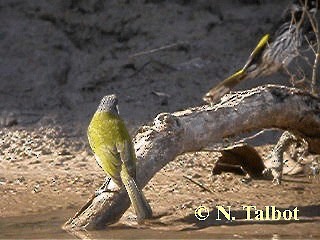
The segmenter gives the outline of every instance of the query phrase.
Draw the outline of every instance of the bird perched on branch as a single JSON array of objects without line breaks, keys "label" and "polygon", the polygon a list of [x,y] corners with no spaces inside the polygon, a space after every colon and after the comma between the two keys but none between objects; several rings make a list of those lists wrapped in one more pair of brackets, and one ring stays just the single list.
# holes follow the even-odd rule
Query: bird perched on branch
[{"label": "bird perched on branch", "polygon": [[319,5],[318,0],[295,0],[285,11],[280,21],[275,28],[272,35],[267,34],[262,37],[242,68],[232,75],[221,82],[210,90],[203,98],[203,100],[209,103],[215,103],[224,95],[239,83],[244,80],[272,74],[283,68],[287,67],[289,64],[298,54],[306,35],[308,35],[312,30],[312,28],[306,12],[307,11],[312,14],[315,13]]},{"label": "bird perched on branch", "polygon": [[109,177],[106,180],[103,187],[100,192],[107,191],[109,183],[111,179],[119,188],[125,188],[137,215],[137,219],[139,223],[152,216],[152,211],[141,189],[137,186],[136,179],[136,157],[131,138],[123,121],[119,116],[118,107],[118,100],[116,95],[106,95],[101,101],[89,125],[87,134],[88,134],[89,143],[95,155],[96,161]]}]

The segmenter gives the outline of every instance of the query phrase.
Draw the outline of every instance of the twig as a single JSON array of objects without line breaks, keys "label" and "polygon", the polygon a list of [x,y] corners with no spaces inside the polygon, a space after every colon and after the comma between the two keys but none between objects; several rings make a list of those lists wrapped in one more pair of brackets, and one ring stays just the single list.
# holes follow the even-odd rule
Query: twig
[{"label": "twig", "polygon": [[304,20],[305,14],[308,11],[305,11],[306,9],[308,0],[305,1],[305,5],[303,4],[302,0],[300,0],[301,7],[302,6],[304,5],[305,7],[305,8],[303,12],[301,17],[300,18],[299,22],[296,21],[295,16],[292,12],[291,24],[292,23],[297,23],[297,27],[295,28],[300,29],[301,25],[302,25]]},{"label": "twig", "polygon": [[203,183],[198,182],[187,176],[183,175],[184,178],[195,184],[204,190],[210,192],[210,193],[214,193],[213,191],[202,184]]},{"label": "twig", "polygon": [[132,74],[128,77],[131,78],[135,76],[141,72],[145,67],[149,65],[152,61],[148,61],[145,63],[138,69]]},{"label": "twig", "polygon": [[138,69],[132,74],[128,77],[131,78],[135,76],[141,72],[145,68],[149,65],[154,63],[160,66],[160,68],[167,68],[174,71],[177,69],[173,67],[168,64],[160,62],[161,61],[154,60],[150,60],[145,63]]},{"label": "twig", "polygon": [[[301,49],[297,50],[297,54],[311,69],[312,75],[310,81],[309,90],[313,95],[317,95],[316,87],[317,75],[317,69],[319,64],[320,50],[320,40],[318,24],[315,18],[316,11],[312,15],[308,8],[308,0],[303,1],[299,0],[300,4],[303,8],[302,14],[298,22],[292,12],[292,16],[291,20],[292,24],[296,23],[297,32],[299,32],[299,29],[302,28],[305,21],[309,21],[311,25],[313,31],[316,36],[316,43],[312,44],[309,40],[307,36],[304,37],[308,45],[307,51],[311,50],[315,56],[313,63],[311,63],[307,57],[300,54],[303,52]],[[297,77],[293,74],[291,74],[287,69],[287,72],[291,78],[291,83],[295,86],[301,83],[301,79],[297,81]],[[303,79],[303,83],[306,79],[305,74],[302,74]],[[316,10],[318,7],[318,0],[316,3]]]},{"label": "twig", "polygon": [[129,58],[132,58],[144,55],[150,54],[164,50],[165,50],[178,46],[187,44],[184,42],[177,42],[179,43],[175,43],[167,45],[162,46],[158,48],[153,49],[140,52],[129,56]]},{"label": "twig", "polygon": [[249,175],[248,173],[241,165],[237,164],[231,164],[219,162],[216,164],[221,167],[227,167],[235,169],[241,169],[245,175]]},{"label": "twig", "polygon": [[[312,45],[312,44],[306,36],[305,37],[305,38],[310,48],[315,55],[316,53],[315,46]],[[312,63],[311,65],[313,65]]]},{"label": "twig", "polygon": [[[312,69],[311,91],[312,94],[316,95],[317,93],[316,89],[317,71],[318,66],[319,62],[320,52],[320,40],[318,23],[315,18],[315,17],[311,15],[309,11],[307,9],[307,2],[306,0],[304,11],[307,15],[311,25],[314,33],[315,33],[317,45],[317,49],[316,49],[314,62]],[[316,10],[317,8],[319,6],[316,6]],[[317,12],[313,13],[316,14],[316,13]],[[311,47],[314,50],[313,48]]]}]

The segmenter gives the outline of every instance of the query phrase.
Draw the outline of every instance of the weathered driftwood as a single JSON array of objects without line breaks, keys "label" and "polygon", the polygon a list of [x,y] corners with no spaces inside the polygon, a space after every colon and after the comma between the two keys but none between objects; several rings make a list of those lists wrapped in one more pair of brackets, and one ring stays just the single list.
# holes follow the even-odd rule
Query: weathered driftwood
[{"label": "weathered driftwood", "polygon": [[[265,128],[276,128],[288,130],[306,138],[312,152],[320,153],[320,99],[299,90],[280,86],[269,85],[242,92],[235,92],[224,97],[220,103],[213,106],[206,105],[174,113],[160,113],[151,125],[142,127],[134,138],[136,154],[138,159],[137,174],[137,181],[140,186],[145,186],[152,177],[163,167],[178,155],[187,152],[199,151],[211,145],[222,142],[226,138],[231,138],[245,132],[255,131]],[[71,219],[64,225],[64,229],[97,229],[119,220],[130,204],[125,190],[118,192],[112,192],[104,193],[88,202],[75,217]]]},{"label": "weathered driftwood", "polygon": [[299,139],[294,135],[289,132],[290,131],[285,131],[280,138],[278,142],[275,146],[272,152],[272,156],[271,167],[264,170],[264,172],[269,172],[272,174],[273,178],[273,182],[276,184],[280,184],[282,179],[284,162],[283,155],[290,145],[295,142]]}]

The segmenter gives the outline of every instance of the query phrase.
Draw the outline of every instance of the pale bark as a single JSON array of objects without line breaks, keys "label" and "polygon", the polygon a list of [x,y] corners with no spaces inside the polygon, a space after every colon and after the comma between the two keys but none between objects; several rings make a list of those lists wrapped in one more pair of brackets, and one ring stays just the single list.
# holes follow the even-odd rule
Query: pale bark
[{"label": "pale bark", "polygon": [[[143,188],[155,174],[170,161],[174,160],[177,155],[187,152],[199,151],[215,144],[223,142],[223,139],[239,135],[243,133],[268,128],[274,128],[285,129],[304,137],[310,144],[311,152],[320,153],[320,99],[296,89],[272,85],[268,85],[243,92],[235,92],[224,97],[221,102],[213,106],[207,105],[188,109],[184,111],[173,113],[162,113],[158,115],[150,126],[143,126],[136,135],[134,139],[136,153],[138,161],[137,172],[137,182]],[[65,224],[64,229],[95,229],[103,227],[118,220],[128,208],[130,204],[126,192],[123,190],[119,192],[103,193],[82,209],[79,214]]]}]

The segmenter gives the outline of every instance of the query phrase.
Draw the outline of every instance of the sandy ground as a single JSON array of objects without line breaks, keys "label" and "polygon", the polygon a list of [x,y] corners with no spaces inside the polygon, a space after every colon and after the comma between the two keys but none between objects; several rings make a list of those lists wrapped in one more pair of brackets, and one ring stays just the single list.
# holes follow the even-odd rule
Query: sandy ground
[{"label": "sandy ground", "polygon": [[[269,237],[273,234],[278,234],[282,237],[320,237],[319,227],[320,215],[319,201],[320,197],[319,178],[309,178],[307,174],[303,174],[285,177],[282,185],[278,186],[273,185],[270,180],[254,180],[248,183],[242,180],[244,176],[231,173],[211,174],[213,164],[220,154],[207,153],[191,153],[180,156],[163,168],[148,184],[144,189],[145,194],[158,218],[142,227],[143,231],[135,236],[157,237],[154,231],[163,231],[163,237],[168,238],[176,237],[180,238],[188,235],[192,238],[213,236],[220,237]],[[41,222],[37,216],[50,216],[54,213],[60,213],[59,218],[66,220],[74,214],[90,197],[103,181],[104,173],[97,165],[85,142],[80,140],[71,133],[61,132],[61,129],[48,127],[36,132],[31,129],[4,129],[0,132],[5,136],[2,140],[4,145],[11,145],[3,153],[6,159],[1,165],[0,187],[1,195],[0,210],[2,219],[15,222],[24,216],[29,216],[31,222],[37,221],[41,230]],[[298,208],[300,221],[281,221],[261,222],[244,220],[245,216],[242,205],[253,205],[262,210],[266,206],[274,206],[282,210]],[[109,228],[110,234],[117,236],[129,237],[135,229],[141,229],[134,221],[134,212],[131,207],[114,227]],[[231,205],[231,213],[237,217],[236,221],[229,221],[222,217],[221,221],[215,220],[217,204],[226,207]],[[210,211],[210,218],[202,222],[195,218],[194,211],[200,205],[206,206]],[[258,147],[259,152],[265,159],[273,146]],[[184,177],[184,176],[191,178],[207,187],[213,192],[207,192]],[[102,233],[95,233],[94,237],[99,237]],[[184,236],[181,230],[188,232]],[[31,232],[29,236],[38,236]],[[226,234],[224,227],[229,229]]]},{"label": "sandy ground", "polygon": [[[104,1],[100,0],[80,1],[53,0],[49,1],[27,0],[5,0],[0,2],[0,53],[1,57],[0,72],[0,214],[0,222],[16,221],[18,217],[28,221],[28,217],[55,212],[63,213],[64,218],[71,217],[103,181],[104,174],[96,164],[86,138],[86,128],[101,97],[115,92],[120,98],[120,111],[132,135],[141,124],[151,121],[159,112],[172,112],[191,106],[203,104],[201,98],[206,91],[241,66],[260,37],[272,27],[289,1],[179,1]],[[320,237],[319,225],[320,209],[320,188],[317,180],[311,181],[307,175],[286,176],[282,186],[273,186],[269,180],[255,180],[245,184],[240,176],[228,173],[212,176],[211,169],[217,157],[216,153],[191,153],[178,157],[159,172],[143,190],[155,212],[164,215],[148,227],[157,231],[180,230],[190,230],[186,236],[196,238],[198,233],[227,235],[236,238],[253,235],[271,237],[275,234],[292,237]],[[266,205],[273,205],[280,208],[297,207],[301,210],[301,217],[306,220],[295,223],[274,222],[270,224],[238,221],[234,222],[208,220],[200,223],[194,216],[194,211],[201,203],[213,211],[216,205],[231,206],[233,211],[241,217],[242,205],[255,205],[261,208]],[[266,83],[282,83],[288,86],[289,82],[283,72],[270,77],[240,84],[239,88],[247,88]],[[123,225],[137,227],[130,219],[133,214],[131,207],[114,230],[115,237]],[[211,189],[213,193],[204,191],[182,176],[189,176]],[[260,154],[265,157],[270,153],[270,146],[259,147]],[[163,237],[182,237],[171,233]],[[157,234],[148,232],[150,237],[157,237]]]}]

